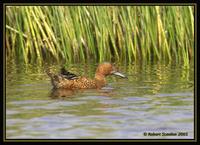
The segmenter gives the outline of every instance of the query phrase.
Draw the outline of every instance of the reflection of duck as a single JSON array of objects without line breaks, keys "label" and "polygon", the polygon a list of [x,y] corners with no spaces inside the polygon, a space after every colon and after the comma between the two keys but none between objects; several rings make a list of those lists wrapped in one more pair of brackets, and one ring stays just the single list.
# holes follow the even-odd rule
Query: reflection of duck
[{"label": "reflection of duck", "polygon": [[52,88],[51,93],[49,97],[51,97],[53,99],[64,98],[73,96],[76,92],[75,91],[70,89],[59,88],[57,89],[53,89]]},{"label": "reflection of duck", "polygon": [[[76,90],[74,89],[56,88],[53,88],[50,93],[49,97],[53,99],[63,99],[70,98],[76,95],[76,94],[81,92],[82,93],[87,90],[83,89]],[[100,96],[109,97],[115,96],[115,93],[114,95],[112,89],[107,90],[103,89],[104,90],[98,90],[98,92],[97,96],[100,95]]]},{"label": "reflection of duck", "polygon": [[51,79],[52,84],[54,88],[74,89],[90,89],[99,88],[97,89],[104,87],[106,83],[105,77],[109,75],[115,75],[119,76],[123,78],[127,78],[124,75],[116,71],[115,67],[110,63],[102,63],[97,67],[94,79],[92,79],[84,77],[79,77],[74,74],[69,72],[63,68],[61,69],[61,73],[57,75],[52,73],[50,70],[46,70],[48,75]]}]

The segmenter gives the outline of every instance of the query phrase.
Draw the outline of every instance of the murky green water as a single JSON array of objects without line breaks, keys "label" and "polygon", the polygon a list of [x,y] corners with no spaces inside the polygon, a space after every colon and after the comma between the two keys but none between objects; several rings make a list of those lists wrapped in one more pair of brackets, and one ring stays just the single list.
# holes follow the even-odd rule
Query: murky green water
[{"label": "murky green water", "polygon": [[[121,71],[128,75],[128,80],[119,78],[112,76],[107,78],[108,83],[106,87],[99,91],[95,90],[76,91],[62,90],[57,90],[57,92],[51,92],[51,86],[49,78],[44,72],[44,66],[30,65],[26,66],[7,63],[6,76],[6,138],[9,139],[96,139],[139,139],[148,138],[152,139],[159,138],[164,138],[192,139],[194,135],[194,70],[192,65],[190,69],[185,68],[181,65],[164,64],[144,65],[129,65],[125,64],[117,65]],[[80,75],[86,75],[93,78],[96,65],[90,64],[76,64],[72,65],[68,65],[70,71]],[[162,133],[172,133],[177,135],[162,136]],[[59,65],[51,65],[55,70],[59,69]],[[157,136],[150,136],[150,133],[157,133]],[[178,136],[179,131],[183,133],[182,136]],[[147,132],[147,136],[143,135]]]}]

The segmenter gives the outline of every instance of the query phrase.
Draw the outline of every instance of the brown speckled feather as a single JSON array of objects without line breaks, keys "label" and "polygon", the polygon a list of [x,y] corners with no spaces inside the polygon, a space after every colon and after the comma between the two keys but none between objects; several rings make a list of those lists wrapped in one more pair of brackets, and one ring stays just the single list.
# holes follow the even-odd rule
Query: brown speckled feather
[{"label": "brown speckled feather", "polygon": [[87,89],[92,88],[90,89],[95,88],[96,88],[96,84],[95,80],[90,79],[85,77],[80,77],[80,78],[72,80],[66,80],[61,82],[60,85],[62,88],[71,89],[71,88],[76,89],[84,89],[89,88]]}]

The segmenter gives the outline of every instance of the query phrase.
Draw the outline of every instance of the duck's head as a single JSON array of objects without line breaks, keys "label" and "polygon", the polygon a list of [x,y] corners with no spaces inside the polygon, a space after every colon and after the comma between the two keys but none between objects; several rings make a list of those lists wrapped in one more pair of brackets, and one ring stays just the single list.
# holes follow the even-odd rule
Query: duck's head
[{"label": "duck's head", "polygon": [[95,78],[104,77],[110,75],[114,75],[119,76],[123,78],[127,78],[125,75],[117,71],[117,70],[111,63],[105,62],[106,63],[99,64],[99,65],[96,70],[95,77]]}]

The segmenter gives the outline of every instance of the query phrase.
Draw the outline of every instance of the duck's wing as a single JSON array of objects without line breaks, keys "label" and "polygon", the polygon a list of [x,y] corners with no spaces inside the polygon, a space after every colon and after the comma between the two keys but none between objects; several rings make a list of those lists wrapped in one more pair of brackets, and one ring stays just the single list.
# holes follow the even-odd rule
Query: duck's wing
[{"label": "duck's wing", "polygon": [[62,67],[60,71],[62,72],[60,72],[63,77],[69,80],[72,80],[80,78],[76,75],[68,71],[63,67]]}]

